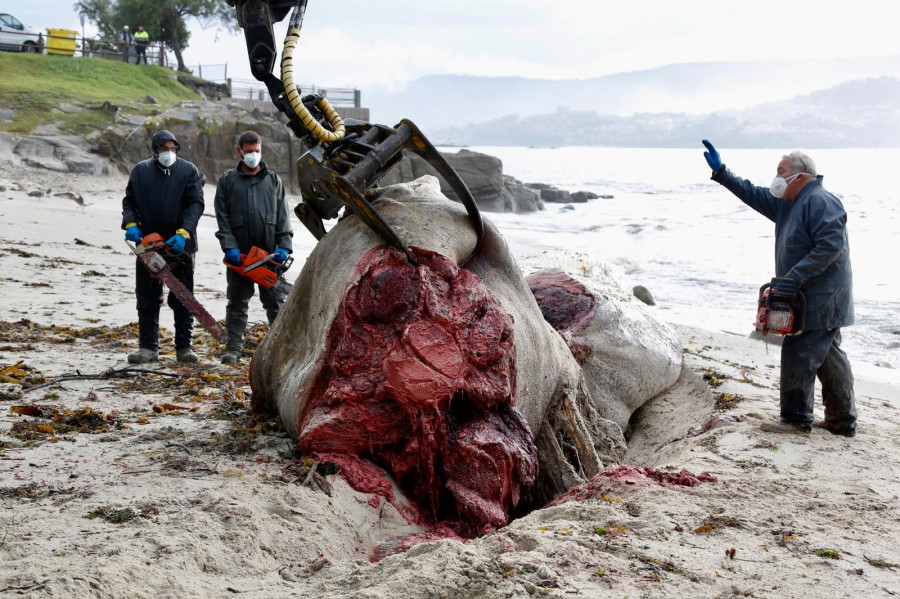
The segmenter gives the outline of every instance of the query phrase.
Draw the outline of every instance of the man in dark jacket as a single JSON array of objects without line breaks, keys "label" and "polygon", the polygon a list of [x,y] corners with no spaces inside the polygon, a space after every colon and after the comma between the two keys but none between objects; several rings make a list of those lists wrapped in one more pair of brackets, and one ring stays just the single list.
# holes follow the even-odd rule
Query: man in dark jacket
[{"label": "man in dark jacket", "polygon": [[708,151],[704,155],[713,172],[712,179],[725,187],[746,204],[775,223],[776,277],[792,280],[789,292],[802,291],[806,299],[807,309],[804,333],[784,338],[781,355],[781,421],[762,423],[761,429],[772,432],[810,432],[813,424],[814,386],[816,375],[821,381],[826,420],[817,424],[835,434],[851,437],[855,436],[857,413],[855,407],[852,372],[847,356],[840,347],[841,337],[840,328],[854,323],[851,272],[846,212],[840,200],[822,187],[822,175],[817,175],[815,163],[804,152],[796,151],[782,158],[777,167],[777,174],[769,188],[759,187],[735,175],[723,165],[718,153],[708,140],[702,140]]},{"label": "man in dark jacket", "polygon": [[[172,132],[160,130],[153,134],[152,147],[154,157],[138,163],[132,170],[123,201],[122,228],[126,230],[126,240],[139,243],[145,233],[159,233],[171,248],[166,260],[172,273],[192,292],[193,287],[194,255],[197,251],[196,228],[204,209],[203,188],[204,178],[194,164],[176,157],[180,147]],[[138,259],[136,269],[136,290],[139,325],[139,351],[128,355],[128,362],[137,364],[158,360],[159,311],[162,301],[163,285],[152,276]],[[176,358],[180,362],[197,362],[198,358],[191,348],[193,317],[171,291],[168,295],[168,304],[174,313]]]},{"label": "man in dark jacket", "polygon": [[[219,229],[216,233],[227,262],[234,265],[241,265],[241,254],[247,254],[254,245],[275,256],[274,260],[284,262],[292,251],[292,231],[285,203],[285,191],[280,177],[261,161],[261,139],[255,132],[249,131],[242,134],[238,140],[237,151],[240,161],[236,167],[226,172],[219,178],[214,205]],[[254,282],[228,268],[226,272],[227,290],[226,326],[228,333],[227,348],[221,363],[234,363],[238,361],[243,345],[243,339],[248,317],[249,300],[254,295]],[[285,299],[264,286],[259,286],[260,299],[270,324],[274,321]]]}]

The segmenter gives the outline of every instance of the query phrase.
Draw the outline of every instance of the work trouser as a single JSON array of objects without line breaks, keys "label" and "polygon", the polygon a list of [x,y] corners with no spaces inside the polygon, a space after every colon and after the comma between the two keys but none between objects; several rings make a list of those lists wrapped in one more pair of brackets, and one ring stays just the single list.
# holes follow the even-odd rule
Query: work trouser
[{"label": "work trouser", "polygon": [[146,53],[146,46],[139,45],[135,45],[136,60],[136,64],[140,64],[142,57],[145,65],[147,64]]},{"label": "work trouser", "polygon": [[[255,282],[229,269],[226,271],[227,291],[226,324],[228,336],[227,351],[240,351],[243,346],[243,339],[248,317],[249,300],[253,297]],[[273,323],[284,302],[284,298],[275,293],[272,289],[259,286],[259,293],[261,302],[266,312],[269,325]]]},{"label": "work trouser", "polygon": [[[162,304],[163,284],[157,279],[153,277],[138,258],[136,269],[136,292],[139,323],[139,346],[143,349],[158,350],[159,311]],[[170,290],[166,301],[173,311],[175,324],[175,349],[191,347],[193,316]],[[167,256],[166,261],[171,272],[189,291],[193,292],[194,256],[185,252],[175,256]]]},{"label": "work trouser", "polygon": [[857,415],[853,388],[854,380],[849,361],[844,351],[840,349],[841,337],[840,328],[828,330],[811,330],[794,337],[785,337],[781,354],[781,416],[784,421],[808,429],[813,424],[814,390],[816,376],[821,381],[823,401],[825,408],[825,427],[833,432],[843,433],[855,430]]}]

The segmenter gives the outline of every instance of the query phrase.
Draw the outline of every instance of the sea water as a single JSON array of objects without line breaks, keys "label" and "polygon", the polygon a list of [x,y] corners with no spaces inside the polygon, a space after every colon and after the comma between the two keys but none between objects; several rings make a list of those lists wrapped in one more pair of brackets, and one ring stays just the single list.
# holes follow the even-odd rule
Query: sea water
[{"label": "sea water", "polygon": [[[759,287],[774,276],[774,224],[748,207],[711,179],[699,140],[697,149],[571,147],[561,148],[474,147],[469,149],[500,157],[505,173],[522,181],[547,183],[569,191],[585,190],[612,197],[564,207],[548,203],[544,211],[528,214],[485,214],[501,229],[517,259],[526,265],[554,265],[583,270],[595,261],[614,264],[624,285],[646,285],[657,301],[656,313],[665,320],[706,329],[746,335],[753,330]],[[900,241],[900,192],[889,175],[900,161],[900,150],[810,150],[827,189],[841,198],[847,213],[854,281],[856,325],[843,329],[843,343],[857,374],[894,382],[900,379],[900,277],[896,263]],[[738,150],[719,148],[724,162],[734,173],[767,187],[784,152],[776,149]],[[773,348],[773,362],[777,362],[777,348]]]}]

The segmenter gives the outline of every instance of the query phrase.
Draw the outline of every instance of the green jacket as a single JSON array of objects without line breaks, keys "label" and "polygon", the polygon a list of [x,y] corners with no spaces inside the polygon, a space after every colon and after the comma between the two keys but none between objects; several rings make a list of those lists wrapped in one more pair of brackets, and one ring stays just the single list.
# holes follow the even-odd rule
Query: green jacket
[{"label": "green jacket", "polygon": [[264,162],[256,175],[247,175],[238,167],[228,170],[219,178],[214,204],[219,229],[216,233],[223,251],[235,248],[246,254],[254,245],[271,253],[278,247],[292,250],[292,231],[285,203],[285,191],[280,177],[273,171],[268,170]]}]

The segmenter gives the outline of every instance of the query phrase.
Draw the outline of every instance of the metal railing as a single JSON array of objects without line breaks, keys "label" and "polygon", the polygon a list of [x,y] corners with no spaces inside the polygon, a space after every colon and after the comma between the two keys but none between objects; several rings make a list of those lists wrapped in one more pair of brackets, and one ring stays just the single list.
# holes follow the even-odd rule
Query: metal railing
[{"label": "metal railing", "polygon": [[0,49],[11,51],[22,51],[36,53],[42,52],[44,45],[44,34],[33,34],[14,30],[4,24],[0,29]]},{"label": "metal railing", "polygon": [[[331,87],[323,88],[313,84],[297,84],[301,94],[317,93],[326,96],[331,104],[336,107],[348,107],[361,108],[361,90],[354,88],[337,88]],[[221,83],[226,83],[229,87],[231,98],[270,102],[269,95],[265,85],[254,79],[229,78],[224,81],[214,81]]]},{"label": "metal railing", "polygon": [[[79,35],[63,35],[47,33],[34,34],[11,30],[4,26],[0,36],[0,47],[4,50],[51,54],[61,56],[79,56],[118,60],[135,64],[138,58],[137,47],[133,44],[128,44],[115,40],[85,38]],[[170,62],[164,44],[152,43],[145,48],[146,63],[169,67]],[[20,39],[21,43],[12,43],[14,37]]]}]

